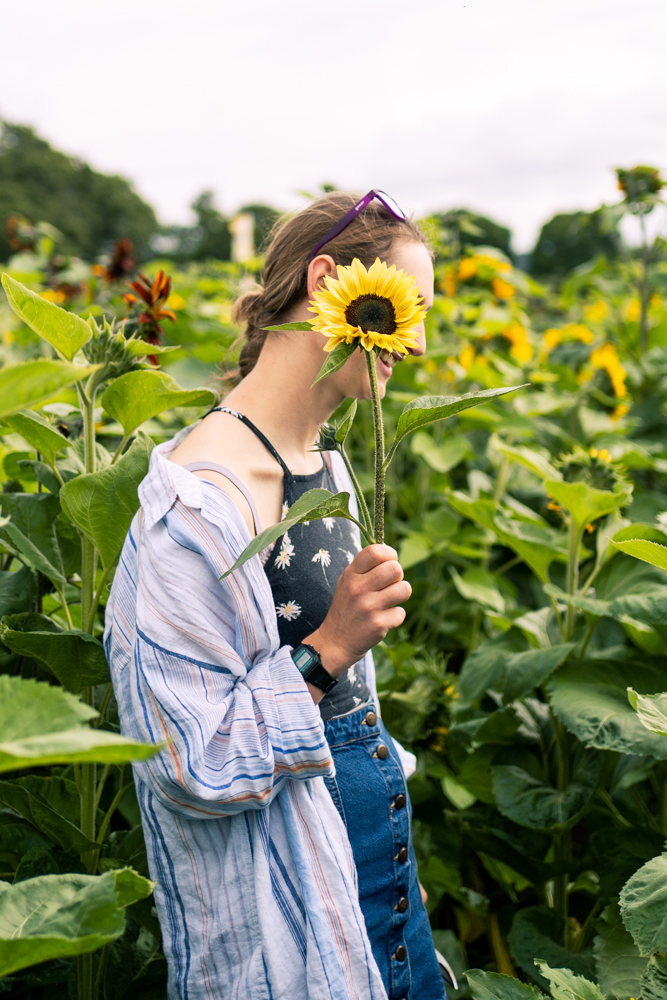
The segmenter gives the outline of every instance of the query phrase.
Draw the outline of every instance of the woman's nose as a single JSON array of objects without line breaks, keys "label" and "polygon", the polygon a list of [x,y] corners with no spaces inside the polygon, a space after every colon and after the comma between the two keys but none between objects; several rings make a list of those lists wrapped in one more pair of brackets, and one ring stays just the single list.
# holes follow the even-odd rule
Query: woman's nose
[{"label": "woman's nose", "polygon": [[425,353],[426,347],[426,341],[425,332],[422,326],[422,330],[415,344],[408,349],[408,353],[417,357],[421,356]]}]

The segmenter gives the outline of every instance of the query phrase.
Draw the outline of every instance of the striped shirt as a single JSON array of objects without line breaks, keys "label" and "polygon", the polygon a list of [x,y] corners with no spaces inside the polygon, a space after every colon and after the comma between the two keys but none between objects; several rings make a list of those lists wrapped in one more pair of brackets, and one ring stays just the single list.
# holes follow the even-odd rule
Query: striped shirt
[{"label": "striped shirt", "polygon": [[[105,641],[123,733],[146,742],[170,741],[167,748],[133,768],[169,973],[168,997],[175,1000],[387,1000],[359,907],[355,868],[346,832],[323,779],[335,771],[319,713],[287,647],[280,647],[272,593],[258,555],[221,583],[219,577],[231,566],[250,540],[241,512],[221,489],[168,460],[189,429],[153,450],[149,472],[139,488],[140,506],[126,539],[107,606]],[[331,455],[338,487],[352,491],[339,455]],[[372,657],[368,653],[363,663],[366,682],[375,691]]]}]

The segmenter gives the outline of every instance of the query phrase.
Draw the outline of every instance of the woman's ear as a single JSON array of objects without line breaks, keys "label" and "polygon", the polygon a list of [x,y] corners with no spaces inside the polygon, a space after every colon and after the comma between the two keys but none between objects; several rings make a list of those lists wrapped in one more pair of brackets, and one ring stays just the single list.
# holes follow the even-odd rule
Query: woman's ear
[{"label": "woman's ear", "polygon": [[332,257],[325,254],[316,256],[309,266],[307,278],[308,300],[312,299],[315,291],[319,288],[325,288],[324,277],[328,275],[335,278],[337,273],[336,265]]}]

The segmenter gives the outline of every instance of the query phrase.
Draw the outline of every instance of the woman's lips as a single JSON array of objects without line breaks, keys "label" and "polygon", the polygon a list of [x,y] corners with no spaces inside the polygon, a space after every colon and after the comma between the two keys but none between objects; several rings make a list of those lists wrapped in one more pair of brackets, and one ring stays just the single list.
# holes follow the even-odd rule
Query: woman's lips
[{"label": "woman's lips", "polygon": [[395,352],[391,353],[385,350],[382,350],[379,356],[378,367],[381,373],[387,378],[391,377],[393,368],[397,361],[401,360],[400,355]]}]

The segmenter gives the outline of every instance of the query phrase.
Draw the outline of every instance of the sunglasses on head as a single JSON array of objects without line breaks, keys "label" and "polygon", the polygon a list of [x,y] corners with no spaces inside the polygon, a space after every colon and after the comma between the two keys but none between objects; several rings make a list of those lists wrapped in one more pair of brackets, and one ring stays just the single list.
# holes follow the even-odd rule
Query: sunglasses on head
[{"label": "sunglasses on head", "polygon": [[314,259],[323,247],[337,236],[376,198],[393,217],[401,221],[405,221],[407,217],[403,211],[393,199],[383,191],[371,190],[350,209],[325,235],[317,244],[309,256],[309,264]]}]

